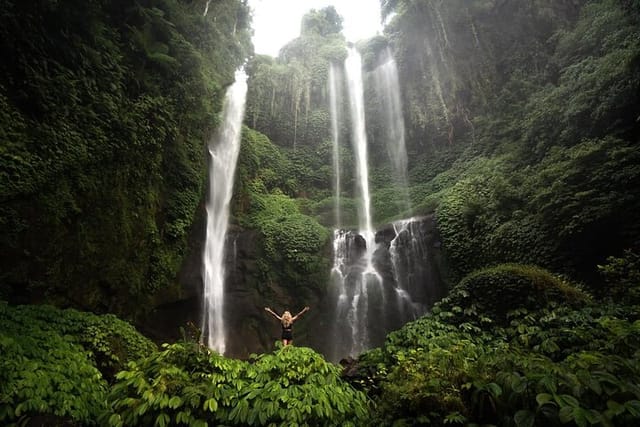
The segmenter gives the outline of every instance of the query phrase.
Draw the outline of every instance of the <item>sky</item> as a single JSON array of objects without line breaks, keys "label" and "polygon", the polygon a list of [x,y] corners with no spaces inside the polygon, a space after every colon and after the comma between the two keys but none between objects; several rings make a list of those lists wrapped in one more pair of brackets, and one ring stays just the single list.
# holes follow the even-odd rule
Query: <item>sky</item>
[{"label": "sky", "polygon": [[302,16],[312,9],[320,9],[333,4],[338,13],[343,19],[343,33],[348,41],[353,42],[373,36],[381,32],[380,15],[380,0],[250,0],[249,4],[253,12],[253,24],[254,32],[253,41],[256,53],[277,56],[279,49],[288,42],[299,36]]}]

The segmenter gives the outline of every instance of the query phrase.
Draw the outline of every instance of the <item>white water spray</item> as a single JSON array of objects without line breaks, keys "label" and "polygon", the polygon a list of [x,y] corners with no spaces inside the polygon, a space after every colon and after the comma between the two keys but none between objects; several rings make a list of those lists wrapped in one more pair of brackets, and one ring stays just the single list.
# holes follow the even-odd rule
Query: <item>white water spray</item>
[{"label": "white water spray", "polygon": [[332,63],[329,70],[329,81],[330,109],[332,129],[333,157],[334,183],[335,205],[334,204],[335,222],[335,226],[340,229],[341,223],[341,208],[340,204],[341,184],[340,150],[339,129],[339,102],[342,98],[340,73],[340,69],[336,65]]},{"label": "white water spray", "polygon": [[[373,255],[376,247],[374,231],[372,225],[368,176],[367,140],[366,136],[361,59],[355,48],[351,48],[345,63],[352,129],[351,133],[356,157],[357,181],[359,197],[359,229],[358,233],[365,241],[357,248],[349,248],[349,242],[355,242],[353,234],[337,229],[334,236],[334,267],[332,271],[333,285],[337,296],[336,313],[336,323],[340,329],[335,334],[334,344],[353,357],[371,346],[370,330],[372,322],[378,321],[370,315],[371,298],[383,297],[382,279],[373,266]],[[346,274],[347,264],[351,264],[357,261],[358,267],[349,274]],[[348,258],[357,256],[357,260]]]},{"label": "white water spray", "polygon": [[350,48],[345,63],[349,101],[352,123],[352,138],[355,149],[357,177],[357,182],[359,193],[359,229],[360,233],[365,239],[367,243],[367,250],[373,249],[374,238],[371,217],[371,207],[368,177],[368,161],[366,127],[365,129],[364,93],[363,86],[361,57],[355,48]]},{"label": "white water spray", "polygon": [[223,121],[207,147],[210,155],[209,180],[209,191],[206,209],[207,217],[206,239],[203,260],[204,299],[202,321],[202,341],[210,348],[224,354],[226,348],[223,308],[225,269],[224,270],[225,245],[228,223],[230,202],[232,195],[235,171],[239,151],[247,88],[247,75],[240,69],[235,76],[235,82],[226,92],[223,110]]},{"label": "white water spray", "polygon": [[427,262],[427,249],[424,243],[414,231],[413,226],[420,223],[414,218],[396,221],[392,224],[396,236],[390,242],[389,252],[392,270],[397,309],[402,324],[408,321],[414,320],[425,313],[427,308],[425,304],[414,301],[412,295],[420,294],[420,284],[418,280],[420,264]]},{"label": "white water spray", "polygon": [[374,77],[381,101],[384,118],[385,140],[388,154],[393,168],[393,176],[399,197],[399,204],[404,212],[409,212],[411,207],[408,189],[407,156],[405,138],[405,126],[400,93],[400,89],[397,66],[389,48],[385,50],[386,61],[375,70]]}]

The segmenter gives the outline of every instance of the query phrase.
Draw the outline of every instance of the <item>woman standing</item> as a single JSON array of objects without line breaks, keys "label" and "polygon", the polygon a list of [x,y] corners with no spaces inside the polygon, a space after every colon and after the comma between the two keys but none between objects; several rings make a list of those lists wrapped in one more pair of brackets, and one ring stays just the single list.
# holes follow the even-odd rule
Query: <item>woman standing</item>
[{"label": "woman standing", "polygon": [[281,316],[277,315],[271,308],[265,306],[265,310],[271,314],[281,322],[282,330],[282,337],[281,337],[283,345],[286,346],[293,343],[292,327],[294,322],[303,314],[310,309],[307,305],[304,309],[294,316],[293,317],[289,311],[285,311]]}]

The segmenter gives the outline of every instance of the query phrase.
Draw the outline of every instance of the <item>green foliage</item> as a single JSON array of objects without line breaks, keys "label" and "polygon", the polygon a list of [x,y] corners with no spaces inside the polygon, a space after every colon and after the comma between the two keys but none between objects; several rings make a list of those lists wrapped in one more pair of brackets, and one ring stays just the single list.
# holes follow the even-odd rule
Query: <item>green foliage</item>
[{"label": "green foliage", "polygon": [[539,267],[514,264],[504,264],[475,271],[462,279],[442,302],[441,307],[454,313],[459,312],[462,319],[467,309],[488,316],[492,321],[502,324],[508,322],[508,313],[514,310],[524,309],[532,311],[544,308],[553,303],[571,306],[581,306],[589,299],[587,295],[562,279]]},{"label": "green foliage", "polygon": [[[636,360],[640,351],[640,321],[634,308],[617,304],[584,305],[575,308],[552,301],[544,308],[517,308],[507,313],[508,324],[493,322],[491,306],[487,310],[480,304],[465,307],[453,305],[449,299],[434,307],[432,313],[390,334],[382,348],[370,351],[360,356],[358,376],[354,382],[367,390],[377,404],[373,423],[383,425],[443,425],[447,424],[520,426],[569,424],[580,426],[594,424],[622,426],[636,424],[640,419],[638,408],[640,371]],[[452,291],[454,295],[469,288],[464,281]],[[498,293],[493,299],[502,299]]]},{"label": "green foliage", "polygon": [[336,11],[334,6],[328,6],[319,10],[313,9],[304,15],[302,19],[301,30],[302,35],[316,34],[322,36],[326,36],[331,34],[340,33],[342,29],[342,18]]},{"label": "green foliage", "polygon": [[311,287],[321,286],[328,265],[323,249],[328,241],[329,234],[326,228],[322,227],[316,220],[300,213],[294,200],[282,194],[261,194],[257,192],[252,194],[252,209],[251,222],[260,230],[264,237],[265,254],[269,265],[280,267],[275,269],[283,282],[293,286],[297,284],[304,284]]},{"label": "green foliage", "polygon": [[3,303],[2,321],[13,326],[24,324],[29,326],[29,330],[50,331],[55,334],[66,336],[74,342],[83,346],[106,380],[111,380],[117,371],[123,368],[128,361],[140,358],[155,350],[156,346],[148,339],[139,334],[130,324],[110,314],[100,316],[71,309],[62,310],[46,305],[27,305],[11,307]]},{"label": "green foliage", "polygon": [[[425,188],[438,191],[439,201],[436,212],[439,226],[449,256],[460,273],[464,274],[483,265],[505,262],[535,263],[574,275],[578,272],[587,272],[604,259],[603,253],[611,253],[634,244],[637,232],[631,212],[636,211],[639,201],[635,193],[627,191],[628,185],[637,185],[639,175],[637,146],[615,138],[607,138],[584,141],[571,147],[553,147],[541,162],[513,171],[508,157],[485,159],[476,156],[473,161],[457,162],[451,169],[432,180]],[[597,247],[592,246],[594,241],[600,242]]]},{"label": "green foliage", "polygon": [[640,112],[633,94],[640,89],[637,58],[640,53],[639,31],[636,22],[622,9],[617,1],[606,0],[588,3],[581,12],[581,18],[571,32],[564,31],[557,34],[558,43],[554,61],[559,70],[559,79],[557,84],[549,86],[532,98],[525,120],[527,142],[538,152],[546,150],[553,144],[574,144],[584,138],[601,137],[605,135],[624,135],[638,125],[634,122]]},{"label": "green foliage", "polygon": [[[541,262],[544,258],[545,247],[540,248],[539,238],[534,232],[536,224],[531,224],[533,229],[520,229],[524,224],[520,211],[524,201],[512,183],[514,177],[509,177],[504,171],[508,166],[503,159],[484,159],[479,157],[466,164],[467,168],[462,178],[445,191],[436,211],[439,230],[444,238],[447,254],[460,272],[467,273],[486,264],[511,261],[524,262]],[[520,222],[520,227],[512,233],[505,232],[504,225],[508,220]]]},{"label": "green foliage", "polygon": [[239,181],[235,188],[233,212],[239,222],[245,227],[259,230],[262,236],[260,253],[265,257],[257,262],[263,267],[260,280],[276,281],[293,287],[302,286],[310,288],[318,288],[322,286],[328,270],[327,259],[325,251],[330,233],[312,217],[301,212],[300,204],[291,196],[293,192],[298,192],[305,182],[302,176],[292,172],[298,168],[296,158],[289,157],[285,151],[275,145],[264,135],[252,130],[244,129],[238,168]]},{"label": "green foliage", "polygon": [[251,127],[263,133],[280,146],[296,149],[302,146],[316,147],[329,139],[331,126],[328,108],[329,103],[327,89],[329,63],[342,61],[346,56],[345,40],[340,32],[342,19],[336,12],[332,5],[320,10],[312,10],[302,18],[302,35],[283,46],[276,62],[270,57],[257,56],[248,63],[249,87],[247,97],[246,116]]},{"label": "green foliage", "polygon": [[316,199],[320,196],[327,195],[332,191],[332,186],[333,172],[331,168],[331,148],[329,143],[324,143],[317,147],[301,147],[293,151],[287,150],[285,152],[292,163],[292,168],[289,173],[299,184],[299,190],[296,196]]},{"label": "green foliage", "polygon": [[259,181],[268,191],[278,190],[293,197],[301,185],[293,174],[294,169],[293,162],[281,148],[271,142],[267,136],[258,132],[245,127],[242,133],[242,139],[237,168],[238,174],[237,185],[234,186],[234,202],[238,204],[233,208],[238,214],[246,212],[251,202],[246,187],[251,186],[253,181]]},{"label": "green foliage", "polygon": [[[331,196],[314,203],[312,202],[308,208],[309,214],[313,214],[316,218],[318,222],[327,227],[335,227],[337,223],[335,208],[336,201],[336,197]],[[350,197],[341,196],[339,200],[340,208],[340,222],[341,227],[357,227],[358,221],[358,201]]]},{"label": "green foliage", "polygon": [[611,256],[607,258],[607,263],[603,265],[598,265],[598,269],[604,277],[607,287],[604,291],[605,295],[610,296],[614,301],[618,301],[630,305],[636,305],[640,304],[640,256],[636,253],[627,249],[621,257],[615,257]]},{"label": "green foliage", "polygon": [[100,311],[123,313],[133,317],[142,311],[152,293],[172,283],[186,249],[186,237],[202,194],[205,172],[203,140],[216,124],[215,114],[221,107],[222,88],[231,80],[234,69],[244,61],[249,49],[248,6],[236,1],[216,1],[204,18],[200,3],[171,0],[156,0],[141,3],[111,2],[96,0],[63,2],[39,0],[28,5],[14,1],[4,1],[0,7],[0,52],[16,61],[5,61],[0,67],[0,147],[1,237],[3,293],[11,297],[24,295],[28,299],[48,294],[56,303],[81,305]]},{"label": "green foliage", "polygon": [[324,361],[321,356],[309,349],[290,346],[278,349],[275,353],[256,356],[249,362],[227,359],[195,344],[195,343],[166,345],[164,350],[136,363],[131,363],[128,370],[121,372],[109,398],[113,412],[102,417],[112,426],[174,425],[178,424],[199,425],[213,424],[218,425],[358,425],[367,419],[368,403],[364,394],[355,390],[339,378],[339,368]]},{"label": "green foliage", "polygon": [[11,306],[0,302],[0,420],[3,425],[15,422],[21,424],[36,416],[49,417],[49,424],[56,418],[62,423],[67,420],[84,425],[94,425],[99,416],[106,410],[107,382],[114,379],[114,375],[130,361],[147,355],[155,350],[155,345],[135,331],[133,327],[111,315],[98,316],[69,309],[61,310],[48,306]]}]

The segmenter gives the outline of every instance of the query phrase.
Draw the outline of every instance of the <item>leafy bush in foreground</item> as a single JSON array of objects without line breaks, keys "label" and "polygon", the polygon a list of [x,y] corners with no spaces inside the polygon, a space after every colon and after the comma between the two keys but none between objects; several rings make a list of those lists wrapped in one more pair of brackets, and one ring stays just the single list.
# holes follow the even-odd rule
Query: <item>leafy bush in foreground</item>
[{"label": "leafy bush in foreground", "polygon": [[[398,426],[439,425],[561,426],[582,426],[591,425],[620,426],[637,425],[640,421],[640,322],[633,306],[601,303],[594,305],[580,293],[563,288],[538,288],[546,292],[551,289],[555,299],[545,298],[543,293],[539,304],[528,305],[527,295],[534,287],[520,289],[524,296],[514,309],[506,311],[494,321],[495,308],[513,299],[518,287],[509,288],[510,284],[522,284],[518,281],[500,281],[493,290],[487,287],[490,269],[470,275],[452,290],[453,297],[435,306],[432,313],[390,334],[383,347],[369,351],[360,357],[355,383],[363,387],[377,403],[373,424]],[[548,273],[534,269],[536,278],[546,277]],[[451,302],[473,302],[477,296],[478,304],[455,305]],[[487,294],[470,296],[472,291],[489,290]],[[506,271],[515,266],[503,266],[501,278],[506,278]]]},{"label": "leafy bush in foreground", "polygon": [[136,358],[155,350],[155,345],[135,331],[132,326],[114,316],[98,316],[73,310],[60,310],[50,306],[10,306],[4,302],[0,303],[0,424],[25,423],[36,417],[46,417],[48,425],[59,422],[67,426],[69,422],[92,425],[105,410],[108,387],[107,380],[129,360]]},{"label": "leafy bush in foreground", "polygon": [[118,383],[113,387],[110,398],[113,413],[102,417],[110,426],[185,425],[195,426],[216,425],[312,425],[325,426],[362,425],[368,414],[367,397],[339,378],[339,368],[324,361],[322,357],[310,349],[290,346],[278,349],[275,353],[256,356],[249,362],[228,359],[193,343],[166,345],[164,350],[136,363],[131,363],[128,369],[118,374]]},{"label": "leafy bush in foreground", "polygon": [[29,329],[24,331],[27,335],[41,331],[63,336],[75,344],[81,345],[88,355],[93,363],[100,371],[107,381],[111,381],[116,372],[122,369],[128,361],[140,358],[157,349],[156,345],[136,331],[134,327],[113,315],[104,315],[100,316],[71,309],[61,310],[52,306],[44,305],[27,305],[11,307],[3,303],[0,307],[0,320],[6,327],[6,331],[10,333],[28,325]]}]

